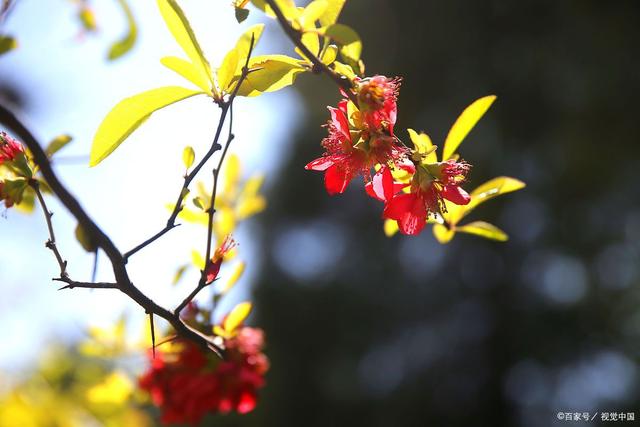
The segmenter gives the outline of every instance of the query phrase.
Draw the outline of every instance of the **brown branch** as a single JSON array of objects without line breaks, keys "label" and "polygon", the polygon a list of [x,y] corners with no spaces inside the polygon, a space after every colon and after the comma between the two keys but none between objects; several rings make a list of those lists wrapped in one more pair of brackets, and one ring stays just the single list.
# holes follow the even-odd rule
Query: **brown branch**
[{"label": "brown branch", "polygon": [[264,0],[272,9],[280,25],[288,36],[299,50],[310,60],[313,65],[314,72],[322,72],[332,79],[347,95],[354,104],[358,107],[358,102],[353,90],[353,85],[349,79],[337,73],[325,64],[314,54],[307,48],[302,41],[302,33],[291,26],[281,10],[276,4],[275,0]]},{"label": "brown branch", "polygon": [[67,266],[67,262],[62,258],[61,254],[58,250],[53,225],[51,219],[53,215],[51,211],[49,211],[44,198],[40,190],[40,186],[38,181],[34,179],[30,179],[29,184],[34,191],[41,206],[44,214],[47,225],[49,235],[49,239],[46,243],[45,246],[53,252],[60,269],[60,278],[63,279],[68,278],[68,274],[66,270]]},{"label": "brown branch", "polygon": [[52,280],[66,283],[68,284],[58,289],[59,290],[79,288],[98,289],[119,289],[117,283],[101,282],[78,282],[71,279],[67,277],[62,277],[60,278],[53,278]]},{"label": "brown branch", "polygon": [[25,125],[8,109],[0,104],[0,120],[13,129],[30,151],[34,161],[40,168],[42,175],[53,192],[76,219],[98,248],[102,249],[109,259],[112,266],[118,289],[144,308],[145,312],[155,314],[168,321],[179,335],[213,351],[221,355],[221,348],[214,343],[212,338],[207,336],[186,324],[177,316],[154,302],[137,288],[130,280],[126,266],[126,260],[112,241],[97,225],[89,216],[77,200],[60,181],[54,171],[48,158],[38,141]]}]

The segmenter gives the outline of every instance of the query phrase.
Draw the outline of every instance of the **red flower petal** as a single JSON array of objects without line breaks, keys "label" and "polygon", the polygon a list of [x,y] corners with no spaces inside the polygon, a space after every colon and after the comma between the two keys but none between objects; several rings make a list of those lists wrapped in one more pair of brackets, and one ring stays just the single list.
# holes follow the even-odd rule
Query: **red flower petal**
[{"label": "red flower petal", "polygon": [[352,177],[348,176],[345,169],[340,167],[336,165],[333,165],[325,171],[325,177],[324,175],[326,189],[329,195],[340,194],[344,192],[346,188]]},{"label": "red flower petal", "polygon": [[373,177],[371,182],[367,183],[365,186],[365,191],[371,196],[381,201],[385,202],[391,199],[395,193],[395,186],[391,172],[388,167],[382,167]]},{"label": "red flower petal", "polygon": [[426,224],[427,211],[424,200],[418,195],[413,192],[408,194],[401,194],[394,197],[385,207],[383,214],[383,218],[393,219],[397,220],[401,233],[409,235],[416,235],[420,233]]},{"label": "red flower petal", "polygon": [[446,185],[441,192],[442,197],[458,205],[467,205],[470,201],[470,197],[468,193],[460,187],[456,185]]},{"label": "red flower petal", "polygon": [[351,141],[351,137],[350,134],[348,121],[345,114],[342,110],[332,107],[328,107],[330,112],[333,124],[337,130],[338,130],[347,141]]},{"label": "red flower petal", "polygon": [[311,170],[320,171],[324,171],[330,167],[334,164],[332,159],[329,157],[324,156],[314,160],[306,165],[304,169]]}]

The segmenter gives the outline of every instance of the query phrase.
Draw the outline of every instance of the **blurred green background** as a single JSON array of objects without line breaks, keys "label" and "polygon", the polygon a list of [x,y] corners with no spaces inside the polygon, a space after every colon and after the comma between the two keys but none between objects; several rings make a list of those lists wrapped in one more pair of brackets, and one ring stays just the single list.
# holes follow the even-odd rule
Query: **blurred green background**
[{"label": "blurred green background", "polygon": [[[340,96],[330,81],[322,76],[302,75],[296,83],[303,121],[291,124],[289,110],[279,111],[278,95],[266,99],[274,113],[273,126],[288,140],[270,144],[267,132],[263,152],[280,163],[279,172],[268,175],[269,208],[251,224],[248,236],[260,246],[252,251],[259,258],[260,270],[253,274],[254,324],[266,329],[271,367],[258,409],[247,416],[213,417],[205,425],[294,427],[357,426],[509,426],[540,427],[573,423],[556,419],[557,412],[633,412],[640,419],[640,374],[638,367],[640,328],[640,196],[638,123],[640,3],[632,0],[415,1],[349,0],[340,20],[360,32],[368,74],[402,75],[397,128],[400,138],[407,139],[404,129],[424,130],[438,146],[462,109],[481,96],[495,93],[499,98],[460,148],[464,158],[473,165],[469,189],[499,174],[523,179],[529,187],[477,208],[471,218],[486,219],[504,229],[512,237],[508,243],[494,243],[463,234],[441,247],[427,229],[420,237],[384,237],[379,205],[354,184],[343,196],[328,197],[319,174],[306,171],[302,167],[320,154],[328,105],[335,105]],[[272,21],[266,33],[292,50]]]}]

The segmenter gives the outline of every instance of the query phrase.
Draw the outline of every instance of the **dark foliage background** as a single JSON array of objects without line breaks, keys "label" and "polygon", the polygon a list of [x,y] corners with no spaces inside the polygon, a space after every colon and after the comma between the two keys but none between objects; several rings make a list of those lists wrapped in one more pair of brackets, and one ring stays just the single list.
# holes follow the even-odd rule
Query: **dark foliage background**
[{"label": "dark foliage background", "polygon": [[556,412],[637,412],[640,405],[638,374],[640,197],[638,172],[638,122],[640,5],[633,1],[411,1],[349,1],[342,20],[358,30],[364,42],[368,74],[402,75],[404,80],[399,101],[399,128],[425,129],[440,146],[452,122],[468,103],[493,92],[499,99],[462,146],[463,157],[473,164],[471,188],[497,175],[510,175],[527,181],[528,189],[484,205],[473,214],[502,226],[512,237],[508,243],[500,244],[462,235],[446,246],[439,246],[428,231],[416,238],[397,236],[388,240],[381,231],[380,206],[355,185],[342,197],[327,197],[319,174],[304,171],[302,165],[319,155],[327,113],[321,106],[335,103],[339,96],[325,77],[303,76],[297,86],[307,102],[307,120],[292,137],[288,160],[269,197],[270,207],[262,217],[265,262],[256,290],[257,322],[267,330],[272,368],[259,410],[241,423],[276,426],[546,426],[557,423]]}]

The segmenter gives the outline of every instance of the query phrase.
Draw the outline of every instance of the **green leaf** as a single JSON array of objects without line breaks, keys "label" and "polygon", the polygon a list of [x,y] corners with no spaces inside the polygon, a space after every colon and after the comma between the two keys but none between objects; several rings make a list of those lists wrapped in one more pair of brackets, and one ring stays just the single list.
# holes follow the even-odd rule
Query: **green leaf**
[{"label": "green leaf", "polygon": [[110,111],[100,125],[93,140],[90,156],[90,166],[95,166],[108,156],[154,112],[169,105],[187,98],[205,93],[199,90],[192,90],[175,86],[169,86],[155,89],[124,99]]},{"label": "green leaf", "polygon": [[16,204],[20,204],[22,202],[23,196],[25,192],[28,188],[28,181],[23,178],[18,178],[16,179],[4,179],[2,187],[2,196],[8,200]]},{"label": "green leaf", "polygon": [[16,39],[10,36],[2,35],[0,35],[0,55],[4,54],[18,47],[18,43],[17,43]]},{"label": "green leaf", "polygon": [[137,39],[137,35],[138,31],[136,22],[129,6],[125,0],[117,0],[126,16],[128,28],[127,34],[121,39],[114,43],[109,50],[108,57],[109,60],[114,60],[129,52],[134,45]]},{"label": "green leaf", "polygon": [[463,111],[451,128],[447,136],[444,144],[442,161],[450,159],[455,153],[458,147],[464,139],[490,107],[495,100],[497,96],[491,95],[476,100]]},{"label": "green leaf", "polygon": [[238,23],[241,23],[246,20],[249,15],[249,10],[243,8],[235,7],[235,16]]},{"label": "green leaf", "polygon": [[188,169],[193,165],[195,158],[195,152],[193,148],[194,147],[188,146],[184,148],[182,157],[184,165],[185,165],[186,169]]},{"label": "green leaf", "polygon": [[249,67],[252,71],[243,82],[239,90],[238,95],[243,96],[257,96],[264,92],[272,92],[293,84],[298,74],[307,70],[296,59],[283,55],[266,55],[252,58],[250,62]]},{"label": "green leaf", "polygon": [[177,285],[182,278],[189,267],[189,264],[184,264],[177,269],[175,274],[172,280],[172,285]]},{"label": "green leaf", "polygon": [[213,86],[212,75],[209,64],[204,56],[193,31],[184,13],[175,0],[157,0],[162,15],[171,33],[193,64],[196,71],[200,76],[200,79],[204,79],[210,82],[210,86]]},{"label": "green leaf", "polygon": [[74,232],[77,242],[78,241],[85,251],[90,252],[94,252],[98,249],[96,243],[92,240],[90,235],[82,228],[80,224],[77,225]]},{"label": "green leaf", "polygon": [[[275,0],[278,7],[282,12],[285,17],[289,20],[294,19],[300,15],[300,13],[296,6],[294,0]],[[265,0],[251,0],[252,4],[259,9],[265,12],[266,16],[275,17],[275,14],[270,7],[266,4]]]},{"label": "green leaf", "polygon": [[342,24],[333,24],[321,30],[324,36],[328,37],[340,46],[340,52],[344,59],[351,61],[357,62],[360,58],[362,50],[362,43],[358,34],[349,26]]},{"label": "green leaf", "polygon": [[69,143],[72,141],[72,137],[66,134],[62,134],[54,138],[48,145],[45,150],[47,157],[51,157],[52,156],[61,149],[65,147]]},{"label": "green leaf", "polygon": [[169,57],[163,57],[160,62],[165,66],[183,77],[201,89],[209,95],[213,95],[211,81],[205,76],[200,73],[192,63],[180,58],[171,56]]},{"label": "green leaf", "polygon": [[339,74],[343,76],[344,76],[350,80],[353,80],[356,76],[356,75],[351,66],[340,62],[338,61],[334,61],[333,66],[334,71]]},{"label": "green leaf", "polygon": [[323,26],[328,26],[337,22],[337,20],[345,3],[346,0],[326,0],[328,5],[324,12],[320,17],[320,24]]},{"label": "green leaf", "polygon": [[506,233],[492,224],[482,221],[477,221],[461,226],[456,227],[456,231],[477,235],[485,238],[500,241],[507,241],[508,237]]},{"label": "green leaf", "polygon": [[195,206],[202,210],[205,210],[204,204],[201,198],[199,197],[195,197],[191,200],[194,205]]}]

